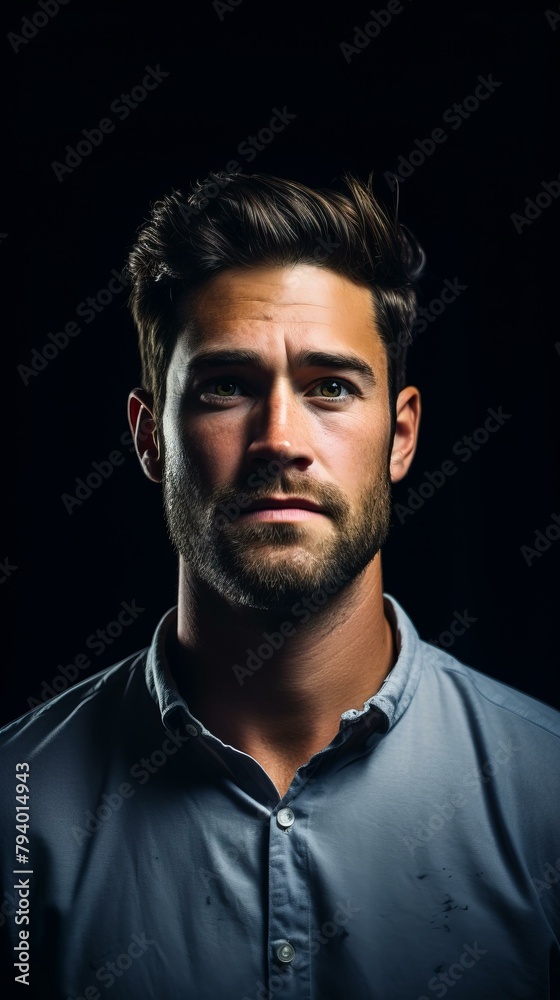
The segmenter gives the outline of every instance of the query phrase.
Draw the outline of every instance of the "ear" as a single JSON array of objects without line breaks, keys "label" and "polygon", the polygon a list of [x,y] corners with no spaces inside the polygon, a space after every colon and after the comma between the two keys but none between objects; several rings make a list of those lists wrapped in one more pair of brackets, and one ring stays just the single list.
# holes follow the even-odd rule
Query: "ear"
[{"label": "ear", "polygon": [[399,393],[396,405],[396,414],[395,431],[390,462],[391,482],[395,483],[401,480],[407,473],[412,462],[416,450],[417,444],[421,413],[421,399],[419,390],[413,386],[408,386]]},{"label": "ear", "polygon": [[158,483],[162,481],[162,457],[159,434],[154,416],[153,396],[145,389],[138,387],[131,390],[128,399],[128,419],[137,454],[144,472],[150,480]]}]

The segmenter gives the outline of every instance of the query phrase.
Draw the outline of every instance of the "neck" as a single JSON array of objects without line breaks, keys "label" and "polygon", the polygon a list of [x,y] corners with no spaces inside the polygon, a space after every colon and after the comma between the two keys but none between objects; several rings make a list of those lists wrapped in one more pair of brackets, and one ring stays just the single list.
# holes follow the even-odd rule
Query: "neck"
[{"label": "neck", "polygon": [[397,658],[393,633],[384,611],[380,556],[379,552],[362,574],[320,606],[309,603],[310,617],[272,614],[233,606],[189,575],[182,559],[180,563],[177,635],[170,638],[168,653],[175,679],[193,715],[224,742],[254,755],[261,746],[270,752],[283,754],[288,746],[293,757],[305,756],[327,745],[338,732],[341,713],[351,708],[362,708],[365,701],[376,694]]}]

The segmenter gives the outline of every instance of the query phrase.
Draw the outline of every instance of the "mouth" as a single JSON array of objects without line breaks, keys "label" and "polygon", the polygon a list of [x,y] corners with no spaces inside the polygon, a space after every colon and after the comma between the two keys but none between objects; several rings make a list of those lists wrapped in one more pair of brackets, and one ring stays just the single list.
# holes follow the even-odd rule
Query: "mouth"
[{"label": "mouth", "polygon": [[327,512],[318,504],[304,498],[292,497],[285,497],[277,498],[269,497],[254,502],[241,514],[240,518],[257,521],[298,521],[311,520],[321,517],[328,516]]}]

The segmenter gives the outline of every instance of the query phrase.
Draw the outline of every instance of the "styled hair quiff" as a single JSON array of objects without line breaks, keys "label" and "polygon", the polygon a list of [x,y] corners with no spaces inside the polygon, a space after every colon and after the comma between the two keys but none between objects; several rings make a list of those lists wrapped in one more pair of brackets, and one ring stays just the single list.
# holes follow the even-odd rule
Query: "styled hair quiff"
[{"label": "styled hair quiff", "polygon": [[312,264],[331,270],[371,290],[379,334],[386,347],[392,439],[394,433],[395,401],[405,384],[407,350],[412,342],[416,307],[416,283],[424,269],[425,255],[412,233],[398,221],[397,210],[391,212],[373,195],[371,174],[367,184],[348,174],[343,177],[347,192],[311,188],[299,183],[269,175],[217,172],[195,187],[186,198],[178,189],[154,204],[148,221],[140,227],[124,271],[131,286],[129,305],[138,331],[142,386],[153,395],[155,420],[159,423],[163,414],[167,371],[179,331],[178,303],[186,304],[190,294],[221,271],[243,267]]}]

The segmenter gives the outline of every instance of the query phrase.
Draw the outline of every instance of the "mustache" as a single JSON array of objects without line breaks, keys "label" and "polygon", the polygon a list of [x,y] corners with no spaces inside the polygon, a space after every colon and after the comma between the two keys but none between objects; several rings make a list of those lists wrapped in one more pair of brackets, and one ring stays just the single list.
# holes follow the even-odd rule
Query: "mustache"
[{"label": "mustache", "polygon": [[270,498],[295,497],[305,500],[320,507],[333,518],[338,519],[348,513],[349,505],[338,488],[325,484],[319,484],[314,492],[310,491],[309,484],[288,483],[285,479],[271,484],[267,489],[261,489],[254,492],[243,487],[226,489],[213,490],[213,496],[209,499],[212,507],[218,512],[232,518],[232,507],[237,509],[240,514],[251,505],[256,503],[265,502]]}]

